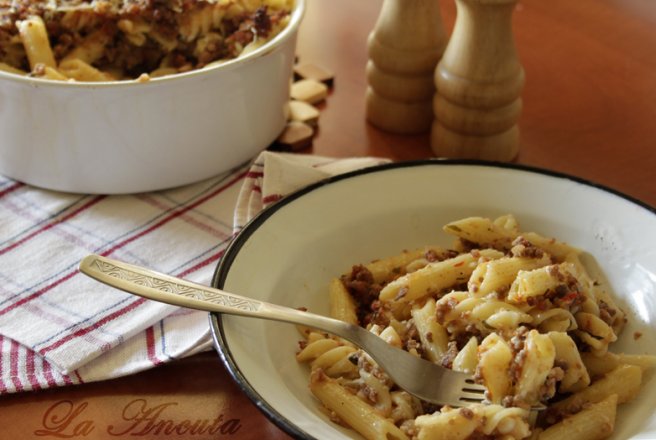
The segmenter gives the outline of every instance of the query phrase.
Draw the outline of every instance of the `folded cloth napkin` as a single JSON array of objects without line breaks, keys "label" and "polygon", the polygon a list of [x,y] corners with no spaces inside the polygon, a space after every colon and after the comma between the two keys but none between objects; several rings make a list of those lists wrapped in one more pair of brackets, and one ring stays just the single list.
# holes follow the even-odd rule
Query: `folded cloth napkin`
[{"label": "folded cloth napkin", "polygon": [[215,267],[233,235],[261,210],[292,191],[329,176],[385,162],[376,158],[335,159],[316,156],[264,152],[254,160],[212,179],[180,188],[158,192],[117,196],[67,194],[39,189],[0,176],[0,394],[47,388],[114,378],[138,372],[177,358],[185,357],[212,347],[206,313],[179,308],[143,299],[105,286],[79,273],[77,267],[81,258],[91,253],[105,255],[208,285]]}]

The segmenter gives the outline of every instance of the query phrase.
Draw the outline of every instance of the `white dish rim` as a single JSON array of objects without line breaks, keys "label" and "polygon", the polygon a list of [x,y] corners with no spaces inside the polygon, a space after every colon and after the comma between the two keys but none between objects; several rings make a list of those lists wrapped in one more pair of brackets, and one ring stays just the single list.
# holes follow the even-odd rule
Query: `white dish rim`
[{"label": "white dish rim", "polygon": [[[229,270],[238,252],[251,235],[271,216],[281,208],[308,193],[330,184],[362,175],[381,172],[392,169],[407,168],[426,166],[448,166],[461,165],[505,169],[527,172],[558,179],[563,179],[578,183],[623,199],[646,210],[656,216],[656,208],[634,197],[613,188],[588,179],[549,169],[525,164],[468,159],[448,159],[435,158],[386,163],[333,176],[302,188],[285,196],[274,204],[258,213],[231,241],[215,270],[212,280],[212,286],[219,289],[223,287]],[[210,312],[209,319],[210,328],[215,348],[226,369],[240,388],[262,413],[278,427],[295,438],[311,440],[316,438],[299,428],[281,414],[254,389],[233,360],[229,346],[226,342],[221,314]]]}]

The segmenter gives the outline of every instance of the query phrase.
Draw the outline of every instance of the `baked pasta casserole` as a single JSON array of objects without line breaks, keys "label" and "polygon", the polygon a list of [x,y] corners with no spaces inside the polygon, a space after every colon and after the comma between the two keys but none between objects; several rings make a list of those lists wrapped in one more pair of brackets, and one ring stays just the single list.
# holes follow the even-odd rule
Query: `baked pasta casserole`
[{"label": "baked pasta casserole", "polygon": [[0,70],[16,74],[56,80],[105,81],[157,77],[201,68],[241,56],[257,48],[277,34],[287,25],[294,0],[0,0]]}]

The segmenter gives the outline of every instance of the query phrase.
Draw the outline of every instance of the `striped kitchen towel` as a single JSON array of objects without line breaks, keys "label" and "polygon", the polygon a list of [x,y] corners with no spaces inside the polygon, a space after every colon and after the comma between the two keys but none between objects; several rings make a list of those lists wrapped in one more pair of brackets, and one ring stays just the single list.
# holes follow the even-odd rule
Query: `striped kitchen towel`
[{"label": "striped kitchen towel", "polygon": [[208,285],[216,265],[234,233],[259,211],[295,189],[332,175],[384,162],[375,158],[334,159],[316,156],[265,152],[253,161],[214,178],[188,186],[159,192],[116,196],[68,194],[38,189],[0,176],[0,394],[47,388],[101,380],[132,374],[212,347],[206,313],[179,308],[143,299],[105,286],[79,273],[77,267],[81,258],[90,253],[104,255]]}]

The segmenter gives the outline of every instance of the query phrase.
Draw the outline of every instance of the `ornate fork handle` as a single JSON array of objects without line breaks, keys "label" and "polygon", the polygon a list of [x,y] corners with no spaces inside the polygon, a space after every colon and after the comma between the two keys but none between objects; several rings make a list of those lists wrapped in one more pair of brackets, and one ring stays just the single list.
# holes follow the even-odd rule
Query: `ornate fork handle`
[{"label": "ornate fork handle", "polygon": [[341,321],[248,298],[167,275],[141,267],[97,255],[89,255],[82,260],[79,267],[81,272],[101,282],[124,291],[143,297],[165,303],[193,309],[247,316],[294,323],[318,328],[358,343],[359,328]]}]

